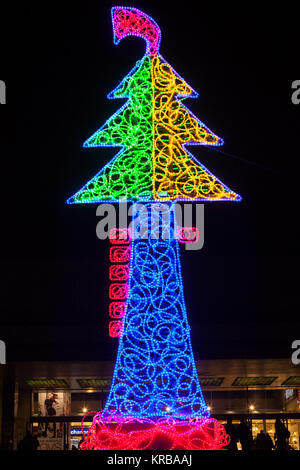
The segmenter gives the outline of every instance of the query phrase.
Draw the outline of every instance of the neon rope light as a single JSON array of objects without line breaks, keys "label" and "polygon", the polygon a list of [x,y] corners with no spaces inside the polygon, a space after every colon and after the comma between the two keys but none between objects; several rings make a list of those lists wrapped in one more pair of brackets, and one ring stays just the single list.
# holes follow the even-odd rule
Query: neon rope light
[{"label": "neon rope light", "polygon": [[119,319],[124,317],[126,312],[126,302],[111,302],[109,306],[109,316],[114,319]]},{"label": "neon rope light", "polygon": [[[203,397],[193,357],[188,322],[186,313],[180,267],[178,242],[174,235],[174,220],[171,226],[170,239],[162,238],[170,226],[164,226],[164,221],[174,217],[173,208],[168,204],[156,205],[158,211],[153,211],[149,202],[147,212],[140,213],[140,222],[139,231],[142,236],[148,231],[148,238],[132,239],[131,275],[128,294],[124,289],[125,283],[111,284],[116,290],[114,298],[123,299],[128,295],[127,307],[122,337],[120,338],[118,355],[112,384],[103,414],[104,417],[119,414],[123,416],[152,417],[172,416],[183,419],[190,417],[209,417]],[[152,239],[150,228],[153,221],[150,217],[154,218],[159,228],[160,235],[158,239]],[[167,219],[160,216],[166,212],[169,212]]]},{"label": "neon rope light", "polygon": [[121,246],[123,247],[111,247],[110,250],[110,261],[113,263],[122,263],[129,262],[130,260],[131,247],[125,247]]},{"label": "neon rope light", "polygon": [[[131,238],[131,253],[129,295],[126,305],[126,311],[123,321],[111,321],[109,327],[111,337],[120,337],[117,360],[110,392],[104,410],[96,415],[81,447],[82,449],[107,450],[121,449],[125,450],[150,449],[220,449],[228,444],[229,439],[222,425],[210,417],[202,393],[193,356],[184,299],[174,210],[171,204],[157,204],[154,211],[150,202],[147,210],[140,213],[139,226],[139,233],[141,237],[148,233],[148,239],[135,237]],[[152,239],[150,229],[154,220],[159,227],[157,239]],[[167,232],[171,234],[169,239],[164,238]],[[165,223],[170,218],[171,224]]]},{"label": "neon rope light", "polygon": [[[198,241],[199,233],[195,227],[177,227],[173,207],[176,201],[238,201],[242,198],[226,186],[187,151],[186,145],[200,145],[219,146],[224,142],[196,117],[181,101],[198,95],[159,54],[161,34],[158,26],[153,19],[136,8],[115,7],[111,10],[115,44],[129,35],[146,40],[146,53],[132,70],[108,96],[109,99],[126,98],[125,104],[98,130],[84,143],[84,147],[119,147],[119,153],[73,196],[68,199],[68,204],[129,201],[134,203],[134,213],[139,212],[139,202],[146,202],[147,211],[141,213],[137,229],[141,237],[134,236],[125,229],[114,229],[110,234],[110,276],[109,335],[120,338],[112,383],[104,410],[97,413],[81,447],[85,449],[129,450],[146,449],[221,449],[228,445],[229,439],[222,425],[211,418],[203,397],[192,350],[189,326],[184,299],[178,244]],[[156,237],[152,237],[153,219]]]},{"label": "neon rope light", "polygon": [[116,337],[120,337],[122,333],[123,329],[123,322],[119,320],[114,320],[109,322],[109,336],[113,338]]},{"label": "neon rope light", "polygon": [[129,267],[127,266],[111,265],[113,266],[110,266],[109,274],[110,280],[115,281],[127,281],[129,278]]},{"label": "neon rope light", "polygon": [[111,243],[114,244],[124,245],[129,243],[131,238],[130,234],[130,230],[125,228],[115,228],[110,231],[109,238]]}]

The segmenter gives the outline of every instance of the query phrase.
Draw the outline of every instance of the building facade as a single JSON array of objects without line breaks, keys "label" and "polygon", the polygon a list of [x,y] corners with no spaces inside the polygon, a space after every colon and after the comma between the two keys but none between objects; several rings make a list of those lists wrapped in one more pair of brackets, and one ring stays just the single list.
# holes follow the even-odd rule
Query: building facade
[{"label": "building facade", "polygon": [[[84,417],[83,430],[88,429],[94,413],[104,407],[110,387],[114,366],[114,362],[105,361],[101,362],[17,362],[0,366],[0,427],[2,448],[16,448],[28,429],[36,435],[40,444],[39,449],[62,450],[78,446],[82,436],[81,422]],[[196,361],[197,369],[205,400],[212,416],[225,424],[229,418],[237,425],[242,417],[249,422],[254,439],[261,430],[269,433],[274,442],[276,417],[282,419],[290,432],[290,447],[300,450],[300,366],[293,365],[289,359],[224,359],[222,360],[206,360]]]}]

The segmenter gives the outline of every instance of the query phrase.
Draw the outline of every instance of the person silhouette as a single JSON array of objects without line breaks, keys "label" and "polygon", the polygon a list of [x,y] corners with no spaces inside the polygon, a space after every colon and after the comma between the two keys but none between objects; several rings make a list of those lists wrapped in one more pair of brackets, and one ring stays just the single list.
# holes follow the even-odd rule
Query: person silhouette
[{"label": "person silhouette", "polygon": [[230,441],[227,447],[227,450],[233,450],[233,451],[237,450],[237,432],[235,427],[232,423],[232,419],[228,418],[230,419],[227,419],[227,422],[224,427],[225,427],[225,429],[230,438]]},{"label": "person silhouette", "polygon": [[[46,416],[54,417],[56,414],[55,406],[58,402],[56,401],[57,395],[56,393],[51,392],[45,400],[44,404],[45,406],[45,412]],[[44,436],[47,437],[47,432],[49,428],[49,421],[46,421],[45,426]],[[56,423],[54,420],[53,425],[53,437],[56,437]]]}]

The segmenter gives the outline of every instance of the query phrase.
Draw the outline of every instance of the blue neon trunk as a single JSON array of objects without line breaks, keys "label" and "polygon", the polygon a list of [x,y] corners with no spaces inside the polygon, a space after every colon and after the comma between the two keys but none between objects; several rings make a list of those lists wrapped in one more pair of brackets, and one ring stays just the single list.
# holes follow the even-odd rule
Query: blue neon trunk
[{"label": "blue neon trunk", "polygon": [[[149,224],[149,232],[146,238],[133,239],[129,288],[129,294],[123,332],[119,342],[118,354],[111,388],[103,415],[121,414],[125,416],[148,417],[172,416],[178,418],[197,417],[208,417],[209,415],[202,393],[195,365],[190,336],[190,329],[186,313],[181,272],[178,241],[174,236],[174,206],[170,204],[148,204],[144,206],[149,210],[140,214],[137,230],[145,235]],[[150,221],[155,224],[155,230],[150,230]],[[159,212],[159,207],[163,207],[163,218]],[[150,237],[156,233],[156,240]],[[150,209],[157,211],[151,214]]]}]

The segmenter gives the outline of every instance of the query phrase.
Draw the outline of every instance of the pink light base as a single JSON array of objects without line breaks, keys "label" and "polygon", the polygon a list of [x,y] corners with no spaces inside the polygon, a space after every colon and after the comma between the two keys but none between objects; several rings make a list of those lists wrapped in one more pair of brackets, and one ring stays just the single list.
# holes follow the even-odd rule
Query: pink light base
[{"label": "pink light base", "polygon": [[150,419],[116,417],[102,418],[100,412],[93,418],[93,423],[85,437],[84,441],[81,445],[81,450],[221,450],[228,446],[230,439],[222,425],[216,420],[211,418],[207,419],[194,418],[184,421],[176,420],[172,418],[161,418],[156,420]]}]

